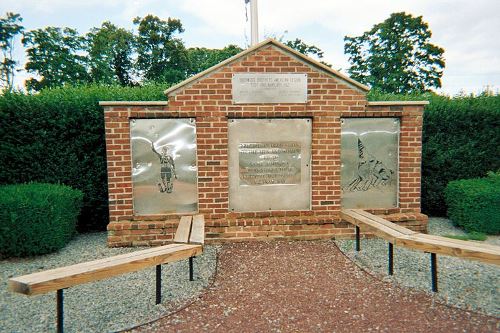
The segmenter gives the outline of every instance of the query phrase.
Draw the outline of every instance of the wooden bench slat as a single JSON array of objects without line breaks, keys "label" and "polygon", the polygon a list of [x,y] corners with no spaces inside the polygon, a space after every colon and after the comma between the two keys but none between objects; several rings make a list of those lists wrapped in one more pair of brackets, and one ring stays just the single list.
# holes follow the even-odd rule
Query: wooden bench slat
[{"label": "wooden bench slat", "polygon": [[148,257],[156,255],[168,250],[174,251],[177,249],[182,249],[183,244],[168,244],[170,245],[161,246],[128,253],[118,255],[81,263],[71,265],[47,270],[18,277],[15,279],[23,279],[23,282],[28,283],[39,281],[39,279],[58,278],[67,274],[75,273],[81,273],[107,266],[125,264],[134,259]]},{"label": "wooden bench slat", "polygon": [[372,232],[379,237],[385,239],[394,244],[396,241],[397,237],[404,235],[397,231],[382,224],[376,222],[351,210],[343,210],[341,213],[341,217],[345,220],[351,223],[360,227],[366,227]]},{"label": "wooden bench slat", "polygon": [[174,242],[179,243],[188,243],[189,241],[190,232],[191,230],[192,216],[182,216],[181,218],[174,237]]},{"label": "wooden bench slat", "polygon": [[406,235],[416,234],[419,233],[412,230],[411,230],[397,224],[384,219],[376,215],[370,213],[363,210],[357,209],[354,210],[354,212],[371,219],[386,226]]},{"label": "wooden bench slat", "polygon": [[464,245],[473,247],[479,249],[483,249],[496,252],[500,251],[500,247],[490,244],[482,242],[473,241],[456,239],[442,236],[426,234],[419,234],[417,235],[428,239],[432,239],[437,241],[441,241],[458,245]]},{"label": "wooden bench slat", "polygon": [[492,245],[454,239],[439,236],[423,234],[415,232],[386,220],[382,218],[359,209],[343,209],[340,214],[344,220],[358,226],[366,228],[377,236],[387,240],[396,245],[432,253],[438,253],[467,259],[471,259],[493,264],[500,265],[500,247]]},{"label": "wooden bench slat", "polygon": [[478,243],[470,241],[452,239],[445,237],[434,235],[421,234],[413,235],[412,239],[421,240],[429,243],[430,244],[434,244],[442,246],[457,247],[473,251],[482,251],[487,252],[492,254],[497,253],[500,257],[500,247],[488,246],[484,246],[485,244]]},{"label": "wooden bench slat", "polygon": [[124,255],[116,256],[85,263],[60,268],[13,278],[8,281],[10,290],[28,295],[34,295],[56,290],[70,287],[76,285],[99,280],[126,273],[137,271],[147,267],[158,265],[187,258],[201,254],[203,248],[199,245],[183,244],[171,244],[152,249],[148,254],[147,250],[130,253],[128,258]]},{"label": "wooden bench slat", "polygon": [[204,221],[204,216],[202,215],[195,215],[193,218],[191,234],[190,239],[190,243],[200,244],[204,244],[204,234],[205,230]]},{"label": "wooden bench slat", "polygon": [[413,235],[401,237],[398,240],[398,244],[410,248],[427,252],[443,254],[467,259],[471,259],[493,264],[500,265],[500,250],[493,250],[489,248],[482,248],[468,244],[459,244],[455,242],[449,242],[444,239],[437,239],[425,237],[429,235],[420,234],[418,235]]}]

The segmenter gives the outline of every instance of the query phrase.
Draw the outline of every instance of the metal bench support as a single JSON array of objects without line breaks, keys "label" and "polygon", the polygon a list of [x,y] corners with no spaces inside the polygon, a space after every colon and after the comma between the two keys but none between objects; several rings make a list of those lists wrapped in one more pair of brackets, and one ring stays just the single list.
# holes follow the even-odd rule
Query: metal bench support
[{"label": "metal bench support", "polygon": [[195,257],[189,257],[189,279],[190,281],[194,281],[194,276],[193,259]]},{"label": "metal bench support", "polygon": [[356,251],[359,252],[360,250],[360,230],[359,226],[355,226],[356,236]]},{"label": "metal bench support", "polygon": [[156,265],[156,304],[160,304],[161,302],[162,295],[161,294],[161,265]]},{"label": "metal bench support", "polygon": [[388,245],[388,273],[389,275],[393,275],[393,244],[389,242]]},{"label": "metal bench support", "polygon": [[63,333],[64,328],[63,321],[63,289],[58,289],[57,292],[56,301],[57,299],[57,332],[59,333]]},{"label": "metal bench support", "polygon": [[432,291],[434,292],[438,292],[438,285],[437,266],[437,262],[436,253],[431,253],[431,269],[432,287]]}]

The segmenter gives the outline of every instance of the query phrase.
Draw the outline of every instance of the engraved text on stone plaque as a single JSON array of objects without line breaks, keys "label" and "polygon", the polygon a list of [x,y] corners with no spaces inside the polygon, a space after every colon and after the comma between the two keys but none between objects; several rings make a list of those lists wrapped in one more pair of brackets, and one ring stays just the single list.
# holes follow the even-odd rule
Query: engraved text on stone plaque
[{"label": "engraved text on stone plaque", "polygon": [[307,103],[307,74],[287,73],[239,73],[232,76],[232,84],[233,104],[260,103]]}]

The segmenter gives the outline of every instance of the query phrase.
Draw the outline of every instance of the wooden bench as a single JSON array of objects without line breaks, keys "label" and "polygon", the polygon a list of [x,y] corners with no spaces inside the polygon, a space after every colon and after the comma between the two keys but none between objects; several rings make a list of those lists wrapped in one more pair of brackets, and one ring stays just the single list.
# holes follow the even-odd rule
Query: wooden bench
[{"label": "wooden bench", "polygon": [[156,266],[156,304],[161,303],[161,265],[168,263],[185,259],[189,259],[189,279],[193,281],[193,258],[201,254],[203,250],[204,238],[204,215],[182,216],[174,237],[174,244],[170,244],[106,258],[44,271],[12,278],[7,282],[11,291],[27,295],[34,295],[57,291],[57,332],[63,332],[63,289],[81,284],[100,280],[123,274],[141,270],[148,267]]},{"label": "wooden bench", "polygon": [[419,233],[395,224],[380,217],[359,209],[342,209],[341,214],[342,219],[356,226],[356,251],[360,251],[360,227],[388,241],[389,245],[388,252],[388,269],[389,275],[393,275],[393,245],[396,245],[426,252],[431,253],[431,268],[432,290],[438,292],[437,279],[437,266],[436,253],[493,264],[500,265],[500,247],[488,244],[459,240],[438,236]]}]

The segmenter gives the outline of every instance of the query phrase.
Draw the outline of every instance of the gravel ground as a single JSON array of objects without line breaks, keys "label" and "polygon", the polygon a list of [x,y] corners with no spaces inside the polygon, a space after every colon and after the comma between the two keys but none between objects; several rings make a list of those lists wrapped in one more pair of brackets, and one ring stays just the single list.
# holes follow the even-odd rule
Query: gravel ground
[{"label": "gravel ground", "polygon": [[[138,272],[122,275],[109,279],[72,287],[64,291],[65,332],[107,332],[121,330],[153,320],[188,303],[199,295],[210,282],[216,269],[216,257],[219,246],[206,246],[202,255],[194,259],[195,281],[190,282],[188,260],[181,261],[162,266],[162,289],[163,303],[155,306],[155,267],[149,268]],[[24,295],[12,293],[7,290],[7,280],[12,277],[129,252],[138,250],[138,248],[107,248],[106,243],[106,232],[80,235],[59,252],[30,259],[14,259],[0,261],[0,332],[55,332],[56,312],[55,292],[29,297]]]},{"label": "gravel ground", "polygon": [[[442,255],[438,255],[438,280],[439,292],[434,296],[440,301],[446,304],[468,310],[476,311],[500,318],[500,267],[494,265]],[[430,293],[431,282],[430,267],[430,254],[394,246],[394,273],[392,277],[387,275],[388,260],[387,253],[388,243],[381,239],[361,239],[361,250],[358,254],[354,248],[354,240],[337,240],[336,243],[343,252],[356,263],[368,271],[373,273],[383,280]],[[435,235],[462,235],[465,233],[454,226],[449,220],[442,218],[430,218],[428,232]],[[496,245],[500,245],[500,236],[489,236],[485,242]]]},{"label": "gravel ground", "polygon": [[424,292],[406,288],[378,279],[367,273],[341,253],[333,241],[276,241],[225,244],[219,256],[219,265],[214,284],[193,304],[155,322],[136,328],[133,332],[289,332],[444,332],[494,332],[500,330],[500,319],[450,307],[435,301],[433,296]]},{"label": "gravel ground", "polygon": [[[429,255],[418,252],[395,247],[395,276],[387,277],[387,243],[378,239],[362,240],[362,252],[354,253],[354,241],[346,240],[335,241],[348,257],[343,256],[333,241],[291,242],[287,241],[228,244],[222,246],[206,246],[203,255],[195,259],[195,282],[188,282],[188,260],[163,266],[163,304],[154,305],[154,268],[72,288],[65,291],[65,328],[67,332],[106,332],[126,329],[163,317],[157,321],[141,326],[136,330],[150,332],[203,330],[224,332],[285,331],[337,331],[438,332],[461,331],[487,332],[500,331],[500,269],[496,266],[444,256],[438,256],[439,294],[430,293]],[[0,332],[46,332],[55,330],[55,293],[31,297],[7,292],[7,279],[15,276],[133,251],[138,248],[106,248],[106,233],[80,235],[59,253],[28,259],[0,260]],[[461,234],[448,220],[432,218],[428,230],[433,234]],[[444,304],[481,312],[495,317],[448,307]],[[500,237],[489,237],[487,242],[500,245]],[[215,268],[219,251],[221,256],[219,268]],[[346,257],[373,274],[367,274]]]}]

